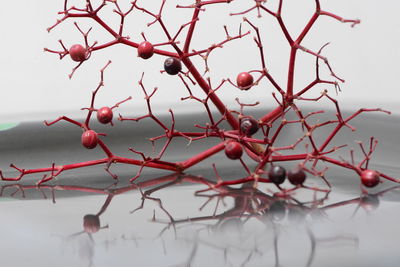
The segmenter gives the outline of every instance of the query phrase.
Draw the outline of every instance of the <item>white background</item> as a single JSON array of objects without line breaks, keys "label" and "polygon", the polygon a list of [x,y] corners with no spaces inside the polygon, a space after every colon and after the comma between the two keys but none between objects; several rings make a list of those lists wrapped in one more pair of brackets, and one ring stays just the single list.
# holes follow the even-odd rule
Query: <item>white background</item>
[{"label": "white background", "polygon": [[[82,43],[82,38],[73,25],[73,19],[67,21],[48,34],[46,28],[54,23],[63,5],[64,0],[50,0],[34,1],[22,0],[3,3],[0,13],[0,28],[2,40],[0,44],[0,122],[52,119],[60,115],[83,116],[79,109],[89,104],[91,92],[97,85],[99,78],[99,70],[110,58],[113,62],[106,73],[105,86],[98,95],[97,106],[111,105],[131,95],[135,98],[118,111],[126,115],[139,115],[145,113],[143,95],[137,84],[142,72],[146,72],[145,83],[148,88],[159,87],[159,91],[153,100],[155,111],[162,113],[171,107],[177,113],[201,110],[202,106],[193,102],[181,102],[180,98],[187,95],[179,79],[159,72],[165,58],[157,55],[146,61],[137,57],[136,49],[120,45],[97,52],[78,70],[72,80],[68,80],[68,75],[75,64],[68,56],[60,62],[57,55],[42,52],[44,47],[59,49],[58,39],[62,39],[68,47],[75,43]],[[345,110],[355,110],[361,107],[383,107],[400,115],[399,103],[400,98],[398,81],[400,56],[400,21],[398,17],[400,2],[393,0],[382,1],[364,0],[343,0],[327,1],[321,0],[322,9],[349,18],[360,18],[362,23],[353,28],[327,17],[321,17],[302,44],[316,52],[325,42],[332,42],[322,53],[328,57],[336,73],[346,80],[341,92],[337,97]],[[239,72],[260,68],[258,51],[252,39],[252,35],[232,42],[212,53],[209,60],[211,72],[204,77],[211,77],[214,84],[218,84],[224,78],[234,79]],[[238,12],[252,6],[254,1],[236,1],[229,4],[208,6],[206,12],[201,13],[192,48],[201,49],[224,39],[223,25],[227,24],[232,35],[236,35],[242,16],[229,16],[229,12]],[[245,16],[260,27],[264,42],[268,69],[283,88],[286,83],[289,49],[275,19],[266,14],[258,20],[254,11]],[[275,104],[271,96],[272,87],[265,79],[260,85],[244,93],[227,84],[218,93],[230,108],[238,108],[233,99],[238,96],[243,102],[261,101],[261,106],[268,109]],[[294,38],[307,22],[314,10],[314,0],[285,0],[283,16]],[[143,30],[152,43],[167,41],[157,24],[148,28],[146,24],[152,18],[136,10],[128,18],[125,32],[133,41],[142,42],[140,34]],[[168,28],[174,32],[191,18],[191,9],[175,9],[176,3],[189,4],[194,1],[168,1],[163,17]],[[314,79],[314,57],[300,52],[297,60],[295,92]],[[84,29],[95,26],[89,40],[104,42],[112,38],[91,20],[77,20]],[[118,24],[118,16],[113,13],[111,3],[101,16],[116,29]],[[161,1],[139,1],[138,4],[156,12]],[[318,96],[321,90],[328,87],[316,87],[309,96]],[[203,65],[201,58],[194,58],[195,63],[203,72]],[[267,5],[274,9],[277,1],[270,0]],[[203,97],[202,90],[195,88],[196,95]],[[119,1],[121,7],[127,7],[128,1]],[[251,28],[246,24],[242,24],[243,32]],[[80,7],[82,1],[70,1]],[[330,78],[324,67],[324,78]],[[324,107],[333,106],[322,101]],[[330,95],[335,96],[333,88]]]}]

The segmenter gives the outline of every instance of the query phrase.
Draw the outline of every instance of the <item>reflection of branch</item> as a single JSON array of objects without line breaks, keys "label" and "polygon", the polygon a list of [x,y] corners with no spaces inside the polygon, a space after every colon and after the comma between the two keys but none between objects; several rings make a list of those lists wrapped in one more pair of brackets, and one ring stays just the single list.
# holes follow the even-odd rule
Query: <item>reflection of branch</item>
[{"label": "reflection of branch", "polygon": [[198,240],[198,236],[196,235],[193,246],[190,253],[188,257],[183,263],[171,266],[172,267],[190,267],[196,255],[198,248],[199,244]]},{"label": "reflection of branch", "polygon": [[[350,205],[357,205],[356,212],[360,206],[369,212],[379,207],[379,198],[390,191],[400,188],[400,186],[393,187],[374,194],[364,194],[359,197],[327,205],[314,195],[312,200],[301,201],[289,195],[279,195],[269,194],[253,187],[251,183],[243,184],[239,187],[226,186],[216,187],[206,194],[198,191],[194,194],[194,198],[204,198],[208,200],[202,207],[216,203],[226,203],[224,207],[212,209],[211,214],[180,219],[174,217],[172,213],[164,207],[162,198],[152,196],[157,192],[173,187],[178,184],[187,183],[212,187],[220,182],[196,176],[184,175],[169,175],[118,188],[116,183],[114,187],[96,188],[65,185],[53,185],[35,186],[18,184],[12,185],[5,185],[1,187],[0,195],[3,196],[9,193],[14,197],[17,192],[21,192],[23,198],[29,198],[29,192],[35,190],[43,193],[42,197],[46,198],[43,189],[51,190],[55,199],[55,192],[60,191],[82,192],[100,195],[107,195],[98,212],[84,216],[84,230],[68,236],[69,240],[86,233],[93,247],[94,244],[93,235],[101,229],[108,228],[108,225],[100,227],[100,216],[106,212],[115,196],[137,190],[141,193],[142,200],[140,209],[144,209],[146,200],[156,201],[163,212],[168,216],[169,220],[164,222],[154,217],[152,221],[167,224],[156,238],[163,241],[163,236],[172,226],[176,239],[182,239],[178,234],[188,227],[197,227],[195,238],[190,239],[184,238],[183,239],[192,243],[189,255],[185,261],[177,266],[190,266],[203,246],[224,252],[228,260],[230,253],[237,250],[243,254],[242,266],[250,265],[256,259],[255,255],[262,255],[260,248],[265,240],[261,240],[267,235],[258,235],[253,236],[246,233],[246,226],[250,221],[261,222],[264,230],[273,232],[272,239],[275,256],[275,266],[280,266],[280,260],[284,252],[278,245],[282,237],[280,229],[287,221],[295,224],[307,234],[312,249],[307,256],[306,266],[311,266],[318,246],[328,242],[336,242],[342,240],[358,243],[358,238],[351,235],[341,235],[324,238],[319,238],[307,225],[299,222],[313,219],[311,215],[320,213],[327,217],[326,211]],[[227,238],[224,234],[232,236],[232,232],[240,236],[240,244],[229,243],[225,244],[215,243]],[[245,243],[255,243],[252,247],[243,248]],[[136,245],[140,245],[140,239],[133,238]],[[121,236],[122,240],[129,240],[125,236]]]}]

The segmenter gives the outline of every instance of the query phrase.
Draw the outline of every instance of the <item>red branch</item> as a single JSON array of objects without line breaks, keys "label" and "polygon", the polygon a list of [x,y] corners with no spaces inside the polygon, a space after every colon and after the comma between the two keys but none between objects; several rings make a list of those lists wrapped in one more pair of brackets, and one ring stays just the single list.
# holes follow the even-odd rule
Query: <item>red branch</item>
[{"label": "red branch", "polygon": [[[158,26],[162,30],[165,40],[154,44],[142,33],[150,52],[142,57],[146,59],[154,55],[174,58],[178,63],[182,63],[186,70],[179,69],[177,73],[166,70],[168,74],[177,74],[188,96],[181,97],[181,101],[193,101],[202,105],[205,109],[208,121],[205,125],[193,124],[197,131],[188,132],[177,129],[175,114],[170,109],[171,123],[165,123],[153,113],[151,99],[157,91],[156,87],[150,94],[145,87],[142,74],[139,85],[144,94],[148,113],[138,117],[119,116],[120,121],[140,121],[149,117],[162,130],[158,136],[148,138],[153,143],[161,141],[165,143],[155,156],[148,156],[132,147],[128,149],[141,159],[134,159],[115,155],[100,137],[106,134],[96,133],[94,138],[107,157],[91,161],[26,170],[10,165],[20,174],[15,177],[5,177],[0,170],[0,177],[4,180],[19,180],[27,174],[46,172],[39,184],[51,180],[66,170],[101,164],[105,164],[105,170],[114,178],[118,177],[109,170],[113,162],[139,166],[139,171],[130,181],[137,179],[145,167],[181,172],[224,150],[229,158],[238,159],[247,176],[236,180],[218,182],[213,188],[221,186],[246,183],[250,181],[271,183],[267,169],[278,162],[289,161],[297,161],[300,171],[321,177],[330,188],[330,184],[325,177],[326,168],[318,163],[323,162],[332,164],[355,171],[365,185],[364,171],[368,171],[373,180],[379,177],[396,182],[400,180],[377,171],[369,172],[369,162],[378,142],[372,136],[369,145],[358,143],[363,157],[359,163],[355,163],[351,149],[351,161],[334,158],[337,150],[344,148],[347,144],[333,146],[329,145],[343,127],[356,130],[349,122],[364,112],[389,112],[379,108],[369,109],[363,108],[346,118],[342,114],[338,101],[329,95],[325,88],[319,96],[305,98],[304,94],[310,92],[316,85],[328,85],[340,91],[339,84],[345,82],[334,71],[326,56],[322,53],[327,44],[318,50],[303,46],[302,42],[322,15],[340,22],[349,23],[352,27],[361,22],[357,19],[347,19],[322,9],[319,0],[315,0],[315,10],[297,37],[288,30],[282,15],[283,0],[278,0],[277,10],[272,10],[266,1],[256,0],[245,9],[230,13],[233,16],[241,16],[255,11],[260,18],[265,14],[274,17],[290,49],[286,85],[279,84],[270,72],[263,42],[264,30],[254,22],[244,17],[236,35],[230,35],[227,25],[223,27],[226,35],[224,39],[207,47],[194,48],[193,37],[206,9],[223,4],[227,9],[231,0],[222,0],[196,1],[191,5],[177,5],[176,9],[192,11],[191,19],[182,25],[174,32],[167,27],[165,12],[166,0],[160,0],[159,10],[155,12],[144,7],[136,0],[124,11],[115,0],[103,0],[96,6],[89,0],[83,1],[82,7],[71,6],[68,0],[64,0],[64,9],[59,12],[60,18],[48,28],[49,32],[60,24],[69,19],[88,19],[112,36],[112,40],[102,44],[88,41],[91,30],[83,31],[77,22],[73,23],[84,39],[84,54],[80,56],[67,49],[62,40],[59,41],[62,51],[45,48],[46,52],[56,54],[63,60],[69,53],[74,61],[80,60],[70,76],[87,60],[94,56],[95,52],[120,44],[142,49],[142,42],[125,35],[127,17],[139,12],[143,13],[149,17],[148,27]],[[239,85],[239,75],[237,83],[228,78],[213,86],[211,78],[204,78],[192,57],[200,56],[205,64],[205,73],[209,71],[208,58],[231,42],[244,41],[253,33],[256,50],[260,57],[260,67],[243,73],[246,86]],[[256,108],[261,103],[246,104],[237,99],[240,111],[229,108],[218,95],[219,90],[228,85],[244,90],[250,90],[264,79],[273,86],[274,91],[272,96],[277,106],[256,120],[247,114],[245,110]],[[185,138],[189,143],[212,138],[217,140],[215,145],[181,162],[169,162],[162,160],[174,138]],[[295,79],[297,54],[299,50],[315,58],[315,77],[305,88],[296,88]],[[98,92],[104,85],[104,73],[111,61],[100,70],[101,75],[99,84],[93,92],[89,107],[83,108],[87,113],[85,121],[81,122],[62,116],[51,122],[44,122],[48,126],[63,121],[76,125],[84,131],[92,131],[90,124],[94,112],[101,112],[95,106],[95,99]],[[300,102],[316,102],[324,100],[332,103],[336,111],[336,117],[328,120],[315,122],[314,118],[325,111],[319,110],[304,114],[300,107]],[[276,145],[288,125],[298,125],[300,130],[294,142],[281,145]],[[113,6],[113,14],[119,17],[120,22],[116,30],[103,19],[107,4]],[[333,125],[333,129],[321,143],[315,133],[321,128]],[[242,155],[243,149],[251,159],[258,163],[252,169]],[[332,78],[320,78],[320,67],[326,67]],[[228,152],[226,146],[231,142],[238,142],[237,151]],[[195,95],[193,86],[199,88],[205,93],[205,98]],[[128,97],[112,106],[110,111],[132,98]],[[289,152],[303,146],[305,151],[294,153]],[[242,33],[242,25],[248,26],[250,30]],[[285,189],[278,184],[278,188],[287,193],[293,189]],[[288,120],[288,113],[294,114],[296,119]],[[213,114],[212,108],[216,108],[220,114]],[[223,129],[224,122],[228,124],[230,129]],[[307,188],[301,183],[295,187]],[[253,81],[253,75],[258,76]]]}]

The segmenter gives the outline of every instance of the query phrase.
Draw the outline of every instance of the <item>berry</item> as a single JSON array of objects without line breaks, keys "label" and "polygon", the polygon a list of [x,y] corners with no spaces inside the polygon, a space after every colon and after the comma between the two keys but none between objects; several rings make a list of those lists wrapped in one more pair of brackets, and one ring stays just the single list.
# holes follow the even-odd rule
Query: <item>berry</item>
[{"label": "berry", "polygon": [[379,175],[376,171],[372,170],[365,170],[361,172],[361,181],[364,186],[369,187],[374,187],[379,184],[380,178],[379,180]]},{"label": "berry", "polygon": [[167,58],[164,63],[164,69],[167,73],[171,75],[175,75],[179,73],[182,69],[182,65],[180,60],[178,58],[170,57],[171,58]]},{"label": "berry", "polygon": [[81,62],[85,60],[86,60],[87,52],[87,51],[83,46],[79,44],[75,44],[74,46],[73,44],[69,50],[69,52],[71,59],[77,62]]},{"label": "berry", "polygon": [[147,41],[144,41],[140,43],[137,49],[138,53],[138,56],[144,59],[147,59],[153,56],[154,52],[154,47],[151,43]]},{"label": "berry", "polygon": [[243,149],[240,143],[235,141],[230,141],[232,142],[228,142],[225,146],[225,153],[227,157],[233,160],[240,159],[243,153]]},{"label": "berry", "polygon": [[83,219],[83,227],[85,232],[88,233],[95,233],[99,231],[100,227],[100,221],[98,216],[90,214],[86,215],[85,215]]},{"label": "berry", "polygon": [[98,137],[96,132],[92,130],[88,130],[84,132],[81,137],[81,142],[83,146],[89,149],[92,149],[96,147],[98,142]]},{"label": "berry", "polygon": [[246,90],[250,89],[253,84],[254,78],[253,80],[253,76],[249,73],[247,72],[243,72],[239,74],[238,75],[236,80],[237,82],[237,86],[242,90]]},{"label": "berry", "polygon": [[254,134],[258,131],[259,127],[258,121],[251,117],[248,117],[243,119],[242,118],[240,126],[241,132],[247,136],[250,136]]},{"label": "berry", "polygon": [[306,179],[306,174],[301,168],[297,167],[298,168],[293,169],[288,172],[288,179],[291,184],[295,185],[299,185],[303,184]]},{"label": "berry", "polygon": [[285,180],[286,176],[286,172],[285,168],[281,167],[282,166],[274,165],[276,166],[272,166],[268,173],[268,176],[269,180],[275,184],[282,184]]},{"label": "berry", "polygon": [[111,122],[113,117],[113,112],[111,108],[107,107],[101,107],[97,112],[97,118],[99,122],[103,124],[107,124]]}]

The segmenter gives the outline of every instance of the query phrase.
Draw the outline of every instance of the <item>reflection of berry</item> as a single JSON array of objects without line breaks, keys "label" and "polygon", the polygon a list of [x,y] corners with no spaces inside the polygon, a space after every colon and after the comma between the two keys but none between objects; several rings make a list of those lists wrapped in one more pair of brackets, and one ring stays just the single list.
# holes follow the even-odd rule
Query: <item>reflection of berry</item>
[{"label": "reflection of berry", "polygon": [[138,56],[144,59],[147,59],[153,56],[154,52],[154,49],[153,45],[149,42],[147,41],[143,41],[145,42],[140,43],[137,49],[138,53]]},{"label": "reflection of berry", "polygon": [[249,117],[241,120],[240,128],[242,133],[248,136],[250,136],[254,134],[258,131],[259,127],[258,121],[251,117]]},{"label": "reflection of berry", "polygon": [[365,170],[361,172],[361,181],[364,186],[369,187],[374,187],[379,184],[380,178],[379,180],[379,175],[376,171],[372,170]]},{"label": "reflection of berry", "polygon": [[113,112],[111,108],[107,107],[101,107],[97,112],[97,118],[100,123],[105,124],[110,123],[112,120],[113,116]]},{"label": "reflection of berry", "polygon": [[379,207],[380,201],[379,202],[379,197],[375,195],[366,195],[362,197],[360,201],[360,206],[365,210],[370,212],[371,211],[375,210]]},{"label": "reflection of berry", "polygon": [[98,216],[90,214],[86,215],[85,215],[83,219],[83,223],[84,231],[87,233],[95,233],[99,231],[100,227],[100,221]]},{"label": "reflection of berry", "polygon": [[246,90],[250,89],[253,84],[254,78],[253,80],[253,76],[250,73],[246,72],[241,72],[237,77],[237,86],[242,90]]},{"label": "reflection of berry", "polygon": [[81,137],[81,142],[83,146],[89,149],[92,149],[96,147],[98,142],[98,137],[96,132],[92,130],[88,130],[84,132]]},{"label": "reflection of berry", "polygon": [[86,50],[83,46],[79,44],[76,44],[70,47],[72,48],[69,49],[69,53],[72,60],[79,62],[86,60],[86,55],[87,51]]},{"label": "reflection of berry", "polygon": [[268,173],[268,177],[270,181],[276,184],[282,184],[284,181],[286,177],[286,172],[285,168],[282,167],[277,165],[273,165],[275,166],[272,166]]},{"label": "reflection of berry", "polygon": [[288,208],[288,219],[293,222],[297,222],[304,221],[305,217],[306,217],[306,213],[301,209],[295,206]]},{"label": "reflection of berry", "polygon": [[280,221],[284,219],[286,215],[286,205],[284,201],[278,201],[280,200],[273,202],[269,208],[268,213],[272,218],[275,221]]},{"label": "reflection of berry", "polygon": [[232,235],[232,233],[240,233],[243,229],[243,221],[239,218],[226,218],[219,224],[218,228],[220,232],[220,233],[225,234]]},{"label": "reflection of berry", "polygon": [[243,153],[243,149],[240,143],[235,141],[230,141],[232,142],[228,142],[225,146],[225,153],[227,157],[233,160],[240,159]]},{"label": "reflection of berry", "polygon": [[299,185],[303,184],[306,179],[306,174],[302,169],[297,167],[298,168],[293,169],[288,172],[288,179],[291,184],[295,185]]},{"label": "reflection of berry", "polygon": [[171,75],[175,75],[179,73],[182,69],[182,65],[180,60],[178,58],[170,57],[172,58],[167,58],[164,63],[164,69],[167,73]]}]

